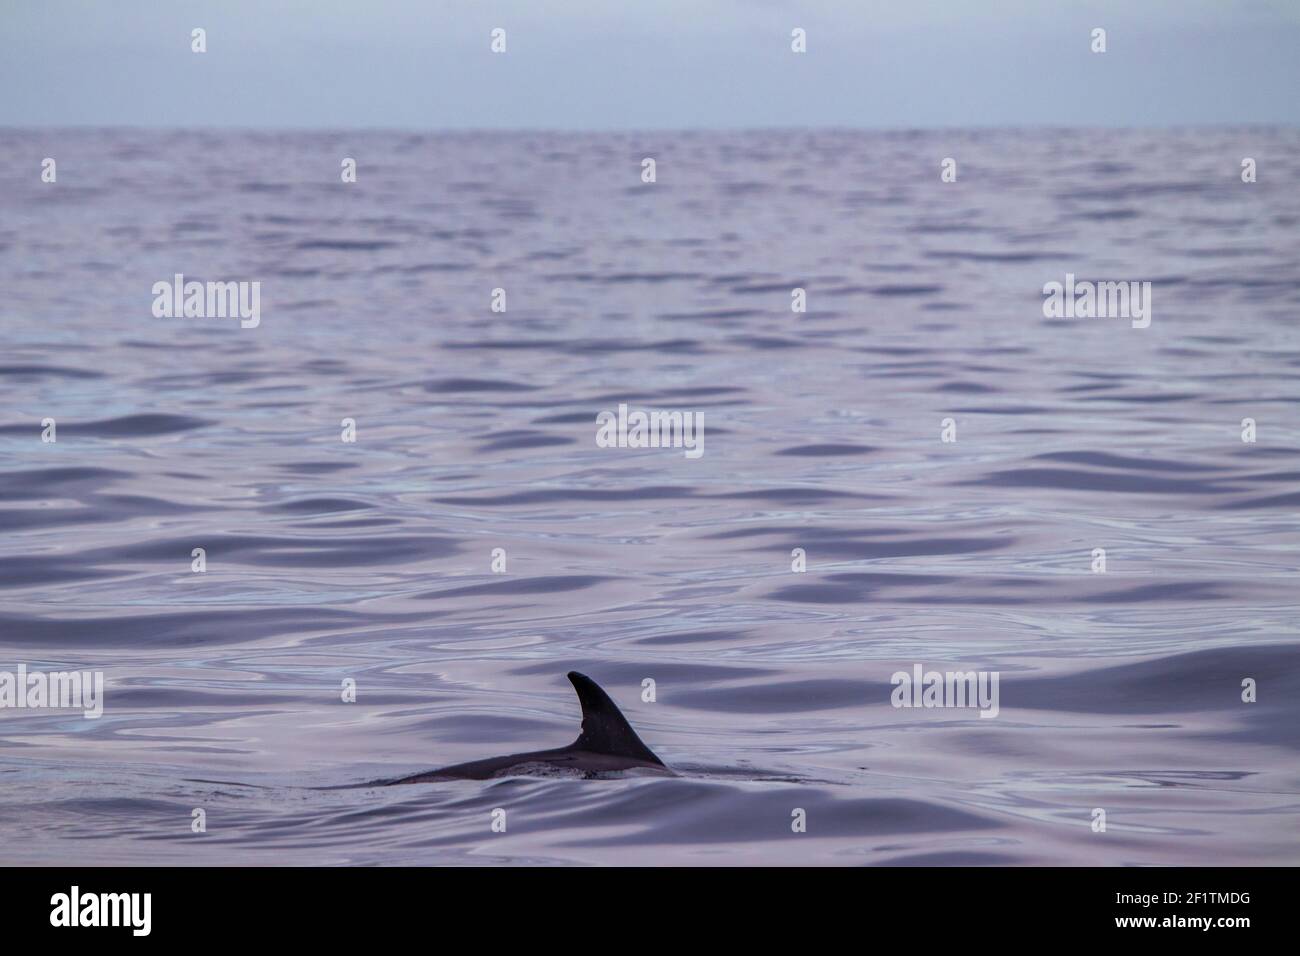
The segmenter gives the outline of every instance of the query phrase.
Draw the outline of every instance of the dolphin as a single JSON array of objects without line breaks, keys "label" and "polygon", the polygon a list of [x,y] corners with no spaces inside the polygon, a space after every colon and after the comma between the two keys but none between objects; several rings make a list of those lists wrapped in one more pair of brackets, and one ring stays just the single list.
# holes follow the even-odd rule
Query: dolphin
[{"label": "dolphin", "polygon": [[570,671],[567,676],[576,691],[582,710],[581,732],[576,740],[567,747],[488,758],[455,765],[402,778],[380,781],[376,785],[412,784],[455,779],[483,780],[520,773],[557,771],[591,778],[602,773],[640,769],[672,775],[672,771],[645,745],[604,690],[586,675]]}]

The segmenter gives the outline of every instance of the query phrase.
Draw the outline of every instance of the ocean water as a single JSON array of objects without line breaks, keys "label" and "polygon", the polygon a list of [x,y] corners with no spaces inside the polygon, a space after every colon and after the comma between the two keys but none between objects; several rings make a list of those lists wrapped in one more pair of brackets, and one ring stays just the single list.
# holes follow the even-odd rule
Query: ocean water
[{"label": "ocean water", "polygon": [[[0,709],[0,862],[12,864],[1271,864],[1300,862],[1300,636],[1297,632],[1300,507],[1300,132],[1290,128],[1163,131],[346,134],[6,130],[0,133],[0,670],[102,670],[104,713]],[[345,786],[491,755],[565,745],[578,732],[571,668],[597,679],[678,777],[528,777],[383,788]],[[703,414],[705,453],[596,446],[596,415],[619,405]],[[1066,277],[1151,282],[1149,328],[1122,318],[1045,318],[1042,287]],[[152,285],[186,279],[261,282],[260,326],[225,318],[155,318]],[[891,706],[892,674],[922,668],[999,673],[999,711]],[[358,182],[340,182],[342,158],[357,159]],[[57,183],[40,182],[42,158],[57,160]],[[942,158],[957,159],[957,182],[940,182]],[[1256,159],[1258,182],[1241,182],[1242,157]],[[641,183],[642,158],[656,158],[657,182]],[[793,288],[806,289],[807,312],[791,311]]]}]

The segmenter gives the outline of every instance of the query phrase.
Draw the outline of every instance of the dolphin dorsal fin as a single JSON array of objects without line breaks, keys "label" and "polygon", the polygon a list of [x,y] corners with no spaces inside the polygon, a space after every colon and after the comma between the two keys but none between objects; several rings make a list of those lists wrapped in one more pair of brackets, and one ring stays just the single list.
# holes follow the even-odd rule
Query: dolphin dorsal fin
[{"label": "dolphin dorsal fin", "polygon": [[605,691],[591,679],[578,672],[569,672],[567,676],[577,692],[582,711],[581,734],[571,747],[590,752],[627,757],[663,766],[662,762],[641,740]]}]

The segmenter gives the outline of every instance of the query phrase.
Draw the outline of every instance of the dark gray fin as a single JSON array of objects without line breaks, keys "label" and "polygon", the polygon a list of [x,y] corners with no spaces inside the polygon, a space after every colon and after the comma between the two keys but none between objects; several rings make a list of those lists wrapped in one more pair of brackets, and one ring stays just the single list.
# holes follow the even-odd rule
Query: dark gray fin
[{"label": "dark gray fin", "polygon": [[579,672],[570,672],[566,675],[576,690],[582,709],[581,733],[571,748],[602,754],[626,757],[662,766],[662,761],[644,744],[605,691],[589,678]]}]

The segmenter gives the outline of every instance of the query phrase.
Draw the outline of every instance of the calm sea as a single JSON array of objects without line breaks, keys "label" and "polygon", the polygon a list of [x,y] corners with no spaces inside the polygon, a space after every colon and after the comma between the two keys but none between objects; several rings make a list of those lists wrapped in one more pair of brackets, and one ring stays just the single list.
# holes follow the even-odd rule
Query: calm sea
[{"label": "calm sea", "polygon": [[[1300,517],[1300,133],[1295,129],[1111,132],[535,134],[0,132],[0,671],[103,671],[104,713],[0,709],[0,863],[1296,864],[1300,797]],[[570,668],[599,680],[678,778],[536,779],[319,790],[491,755],[566,744],[578,731]],[[703,415],[705,451],[596,447],[596,415],[620,404]],[[155,318],[152,288],[180,273],[188,280],[260,282],[260,326],[225,318]],[[1076,279],[1151,282],[1147,329],[1122,318],[1045,318],[1043,285]],[[923,670],[998,672],[999,711],[891,706],[892,674]],[[340,182],[343,159],[357,160],[357,183]],[[57,160],[57,182],[41,182],[42,158]],[[1242,183],[1242,158],[1256,160],[1258,182]]]}]

